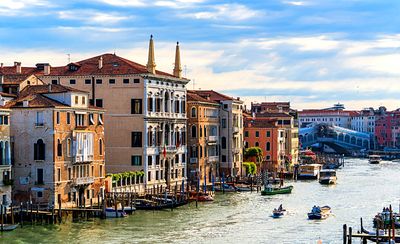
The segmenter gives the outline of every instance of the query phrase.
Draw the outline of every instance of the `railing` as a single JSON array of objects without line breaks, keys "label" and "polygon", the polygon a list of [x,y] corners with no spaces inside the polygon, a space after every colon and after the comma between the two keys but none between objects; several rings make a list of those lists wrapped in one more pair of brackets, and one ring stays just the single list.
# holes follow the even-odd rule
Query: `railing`
[{"label": "railing", "polygon": [[[178,149],[176,146],[165,146],[165,149],[167,153],[176,153]],[[161,154],[164,150],[164,146],[158,146],[158,148]]]},{"label": "railing", "polygon": [[198,158],[190,158],[190,162],[191,164],[195,164],[198,163]]},{"label": "railing", "polygon": [[94,183],[94,177],[81,177],[79,178],[75,178],[73,181],[75,185],[79,185],[90,184]]},{"label": "railing", "polygon": [[219,160],[219,156],[210,156],[208,157],[210,162],[218,162]]},{"label": "railing", "polygon": [[94,156],[92,155],[76,155],[75,158],[74,162],[76,163],[79,162],[89,162],[94,160]]},{"label": "railing", "polygon": [[209,136],[208,138],[208,142],[216,142],[218,138],[217,136]]}]

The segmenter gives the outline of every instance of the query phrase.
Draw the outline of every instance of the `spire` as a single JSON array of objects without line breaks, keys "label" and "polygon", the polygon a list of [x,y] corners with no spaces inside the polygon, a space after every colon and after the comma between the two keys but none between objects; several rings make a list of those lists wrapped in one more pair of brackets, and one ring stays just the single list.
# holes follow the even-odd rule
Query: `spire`
[{"label": "spire", "polygon": [[149,47],[148,58],[147,67],[147,71],[150,73],[155,74],[155,67],[156,67],[154,55],[154,46],[153,37],[151,34],[150,38]]},{"label": "spire", "polygon": [[181,66],[180,53],[179,42],[177,42],[176,49],[175,60],[175,64],[173,72],[173,74],[175,77],[182,78],[182,70]]}]

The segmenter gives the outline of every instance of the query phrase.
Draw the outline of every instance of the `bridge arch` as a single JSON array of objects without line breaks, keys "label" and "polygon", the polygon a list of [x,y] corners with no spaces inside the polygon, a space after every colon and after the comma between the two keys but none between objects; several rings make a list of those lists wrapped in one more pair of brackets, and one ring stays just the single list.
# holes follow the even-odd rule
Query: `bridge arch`
[{"label": "bridge arch", "polygon": [[361,138],[358,138],[357,141],[357,146],[358,146],[362,147],[362,143],[363,143]]},{"label": "bridge arch", "polygon": [[363,143],[363,148],[368,149],[369,149],[369,140],[364,140]]},{"label": "bridge arch", "polygon": [[343,133],[339,133],[338,138],[339,141],[344,141],[344,134]]},{"label": "bridge arch", "polygon": [[352,136],[350,140],[350,143],[354,145],[356,145],[356,137],[354,136]]},{"label": "bridge arch", "polygon": [[350,136],[346,134],[345,137],[345,141],[346,143],[350,143]]}]

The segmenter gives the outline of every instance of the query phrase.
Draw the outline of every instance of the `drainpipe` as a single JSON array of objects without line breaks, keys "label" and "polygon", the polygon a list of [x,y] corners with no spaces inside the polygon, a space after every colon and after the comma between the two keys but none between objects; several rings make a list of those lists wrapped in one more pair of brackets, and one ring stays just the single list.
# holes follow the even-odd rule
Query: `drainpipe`
[{"label": "drainpipe", "polygon": [[95,106],[95,78],[93,75],[91,79],[92,79],[92,105]]}]

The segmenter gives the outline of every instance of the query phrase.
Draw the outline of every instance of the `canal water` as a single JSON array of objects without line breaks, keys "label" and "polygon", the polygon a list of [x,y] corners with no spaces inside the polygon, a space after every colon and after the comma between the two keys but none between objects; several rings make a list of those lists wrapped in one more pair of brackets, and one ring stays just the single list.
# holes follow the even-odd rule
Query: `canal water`
[{"label": "canal water", "polygon": [[[261,196],[255,192],[218,194],[215,201],[211,203],[200,203],[197,209],[194,203],[171,211],[138,211],[133,215],[123,219],[95,220],[91,222],[72,223],[50,226],[25,226],[9,233],[3,233],[0,239],[0,243],[154,243],[317,243],[318,239],[325,243],[342,243],[342,227],[344,223],[354,227],[355,232],[360,227],[359,220],[363,216],[365,227],[372,228],[372,217],[385,206],[392,205],[398,212],[400,196],[400,163],[383,161],[380,165],[369,165],[367,160],[357,159],[347,159],[344,168],[338,170],[338,184],[333,186],[324,186],[315,181],[308,181],[286,182],[295,186],[291,195],[269,196]],[[312,221],[307,219],[307,213],[315,205],[330,205],[333,213],[328,219],[320,221]],[[279,220],[270,218],[271,211],[280,204],[290,213]]]}]

